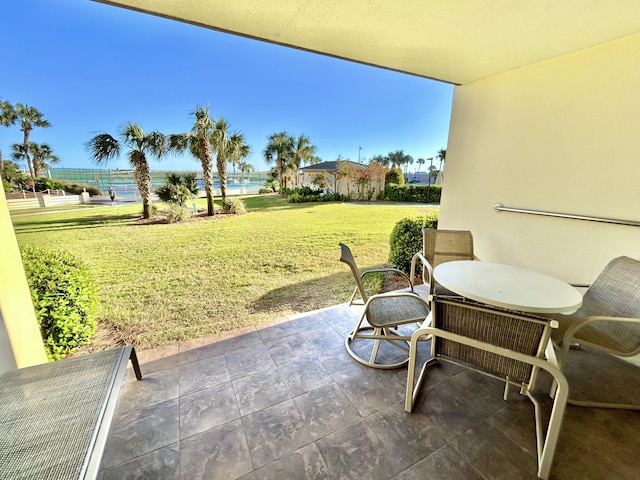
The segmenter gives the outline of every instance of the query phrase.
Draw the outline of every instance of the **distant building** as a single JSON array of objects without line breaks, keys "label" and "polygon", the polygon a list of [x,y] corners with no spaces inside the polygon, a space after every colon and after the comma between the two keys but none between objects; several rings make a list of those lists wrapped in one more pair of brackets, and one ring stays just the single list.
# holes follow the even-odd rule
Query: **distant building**
[{"label": "distant building", "polygon": [[[346,160],[344,161],[330,161],[304,167],[299,169],[300,181],[301,186],[315,187],[313,181],[317,178],[318,174],[324,173],[326,182],[328,183],[327,191],[330,193],[339,193],[345,195],[349,193],[358,195],[356,184],[352,180],[350,185],[347,186],[347,178],[338,178],[338,171],[340,164],[349,163],[355,171],[364,171],[368,169],[369,165],[354,162]],[[377,198],[379,191],[384,189],[384,173],[377,178],[372,179],[371,186],[373,189],[373,198]],[[359,198],[367,197],[361,191]]]}]

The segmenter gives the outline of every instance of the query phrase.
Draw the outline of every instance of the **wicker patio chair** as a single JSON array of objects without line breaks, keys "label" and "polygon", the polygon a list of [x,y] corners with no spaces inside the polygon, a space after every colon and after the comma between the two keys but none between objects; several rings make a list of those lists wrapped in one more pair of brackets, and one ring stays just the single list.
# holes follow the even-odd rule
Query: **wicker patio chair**
[{"label": "wicker patio chair", "polygon": [[433,279],[433,269],[441,263],[457,260],[478,260],[474,254],[473,239],[471,231],[455,230],[442,230],[423,228],[423,251],[415,254],[412,258],[410,276],[410,281],[414,285],[417,269],[421,269],[423,283],[427,289],[429,295],[436,294],[453,295],[453,293],[436,284]]},{"label": "wicker patio chair", "polygon": [[[561,347],[558,354],[558,360],[561,367],[565,365],[570,347],[575,344],[584,345],[621,357],[631,357],[640,353],[640,261],[623,256],[614,259],[608,264],[585,293],[582,305],[575,313],[568,315],[549,315],[559,322],[559,328],[553,332],[552,337]],[[581,401],[569,399],[569,403],[578,406],[640,410],[640,405]]]},{"label": "wicker patio chair", "polygon": [[[405,365],[408,361],[408,342],[410,334],[404,335],[397,330],[399,326],[418,323],[424,321],[429,312],[428,302],[413,292],[412,286],[407,275],[397,269],[389,268],[371,269],[360,274],[350,249],[344,244],[340,243],[341,251],[340,261],[347,264],[350,268],[356,283],[356,288],[351,297],[349,304],[364,304],[364,310],[355,327],[345,339],[345,347],[350,356],[360,363],[373,368],[388,369],[397,368]],[[391,271],[402,274],[407,279],[408,291],[392,292],[368,296],[363,283],[363,279],[367,274]],[[380,354],[381,342],[399,349],[403,350],[399,360],[395,355],[390,358]],[[358,292],[362,302],[355,300]]]},{"label": "wicker patio chair", "polygon": [[[568,384],[563,374],[555,364],[555,357],[550,339],[551,319],[489,306],[458,297],[433,296],[430,319],[411,337],[405,406],[405,411],[411,412],[429,367],[437,362],[446,361],[481,373],[505,382],[505,401],[507,397],[509,385],[517,385],[522,395],[527,395],[534,405],[538,458],[538,475],[542,478],[548,478],[560,430],[568,393]],[[557,383],[558,387],[545,436],[541,407],[531,392],[539,369],[549,372]],[[431,335],[431,359],[425,363],[416,382],[415,377],[418,342]]]}]

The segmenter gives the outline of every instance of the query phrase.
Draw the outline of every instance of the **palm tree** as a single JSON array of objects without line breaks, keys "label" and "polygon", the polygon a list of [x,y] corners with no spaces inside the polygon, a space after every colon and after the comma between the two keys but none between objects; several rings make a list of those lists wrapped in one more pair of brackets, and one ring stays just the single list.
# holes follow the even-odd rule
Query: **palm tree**
[{"label": "palm tree", "polygon": [[238,167],[241,173],[241,180],[243,183],[244,179],[244,174],[247,173],[254,171],[254,166],[250,163],[244,161],[240,161],[238,165]]},{"label": "palm tree", "polygon": [[228,132],[229,124],[224,118],[219,117],[215,122],[212,138],[212,145],[213,149],[216,153],[216,163],[218,174],[222,202],[222,206],[226,211],[227,199],[226,191],[227,181],[227,161],[234,146],[230,144],[231,139]]},{"label": "palm tree", "polygon": [[420,167],[426,163],[425,159],[421,158],[417,158],[419,159],[415,162],[418,164],[418,172],[420,171]]},{"label": "palm tree", "polygon": [[440,149],[437,154],[436,157],[440,162],[440,166],[439,170],[442,171],[442,165],[443,163],[446,159],[446,149]]},{"label": "palm tree", "polygon": [[[15,110],[13,106],[10,102],[2,100],[4,101],[0,101],[0,126],[8,126],[13,125],[17,119],[17,115]],[[4,164],[1,151],[0,152],[0,178],[4,172]]]},{"label": "palm tree", "polygon": [[228,150],[228,157],[229,161],[233,164],[235,170],[235,165],[239,166],[243,163],[242,159],[247,157],[250,152],[250,146],[245,143],[245,139],[243,134],[239,132],[234,132],[231,136],[229,141]]},{"label": "palm tree", "polygon": [[279,186],[283,188],[283,179],[285,167],[286,164],[292,156],[293,144],[292,137],[283,131],[284,132],[274,133],[268,137],[268,144],[263,153],[266,162],[269,166],[275,159],[277,177]]},{"label": "palm tree", "polygon": [[139,125],[132,123],[126,123],[119,131],[120,141],[107,133],[98,134],[88,141],[85,146],[89,153],[92,161],[98,165],[103,164],[119,156],[122,147],[129,148],[128,157],[130,165],[134,168],[134,177],[142,198],[143,210],[143,216],[146,220],[151,217],[151,203],[152,184],[149,165],[147,159],[147,154],[160,159],[167,152],[167,137],[158,131],[153,131],[147,134]]},{"label": "palm tree", "polygon": [[[59,159],[53,152],[50,146],[45,143],[39,144],[35,142],[29,142],[29,151],[33,155],[32,162],[35,177],[41,176],[41,171],[50,167],[50,164],[54,164],[59,163]],[[13,152],[12,157],[13,159],[18,161],[26,158],[26,153],[23,144],[13,144],[12,147]]]},{"label": "palm tree", "polygon": [[298,177],[297,173],[302,162],[310,162],[314,157],[316,150],[316,146],[311,143],[309,137],[302,134],[293,139],[293,169],[296,174],[296,186],[298,183]]},{"label": "palm tree", "polygon": [[200,160],[203,174],[203,179],[207,201],[207,216],[213,216],[215,212],[214,203],[213,172],[213,152],[212,147],[213,135],[215,128],[215,122],[209,117],[209,106],[197,106],[193,113],[196,119],[196,121],[190,132],[181,134],[173,134],[169,136],[169,150],[177,152],[183,152],[187,150],[196,158]]},{"label": "palm tree", "polygon": [[26,159],[32,179],[36,177],[36,173],[34,169],[30,154],[29,145],[29,139],[31,131],[35,127],[39,127],[46,128],[51,126],[49,121],[44,118],[42,113],[35,108],[18,103],[15,106],[15,113],[16,117],[15,121],[20,123],[23,134],[23,148],[24,156]]}]

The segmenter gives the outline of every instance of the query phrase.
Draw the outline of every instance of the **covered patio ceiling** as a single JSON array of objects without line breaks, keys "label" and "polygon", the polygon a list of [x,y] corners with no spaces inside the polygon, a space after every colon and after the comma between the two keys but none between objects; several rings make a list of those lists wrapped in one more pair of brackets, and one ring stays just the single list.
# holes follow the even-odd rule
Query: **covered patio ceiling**
[{"label": "covered patio ceiling", "polygon": [[610,41],[640,32],[640,0],[635,0],[571,0],[560,2],[553,0],[526,1],[478,0],[314,0],[301,1],[279,0],[96,0],[106,3],[218,30],[456,84],[464,84]]}]

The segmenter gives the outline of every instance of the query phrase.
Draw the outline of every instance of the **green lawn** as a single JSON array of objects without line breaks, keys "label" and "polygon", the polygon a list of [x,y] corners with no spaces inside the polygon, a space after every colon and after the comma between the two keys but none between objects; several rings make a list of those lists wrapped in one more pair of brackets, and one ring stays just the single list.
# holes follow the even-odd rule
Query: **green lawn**
[{"label": "green lawn", "polygon": [[97,348],[110,337],[134,343],[141,348],[151,348],[180,340],[205,336],[347,301],[353,287],[353,281],[346,265],[339,262],[339,242],[343,241],[351,247],[361,269],[382,265],[388,258],[390,232],[397,221],[405,217],[432,212],[438,208],[421,205],[338,203],[316,204],[289,204],[278,196],[256,196],[243,198],[250,212],[242,216],[226,216],[177,224],[139,224],[140,205],[101,208],[12,218],[19,245],[31,244],[66,249],[80,258],[89,266],[100,288],[100,314],[102,334],[95,341]]}]

